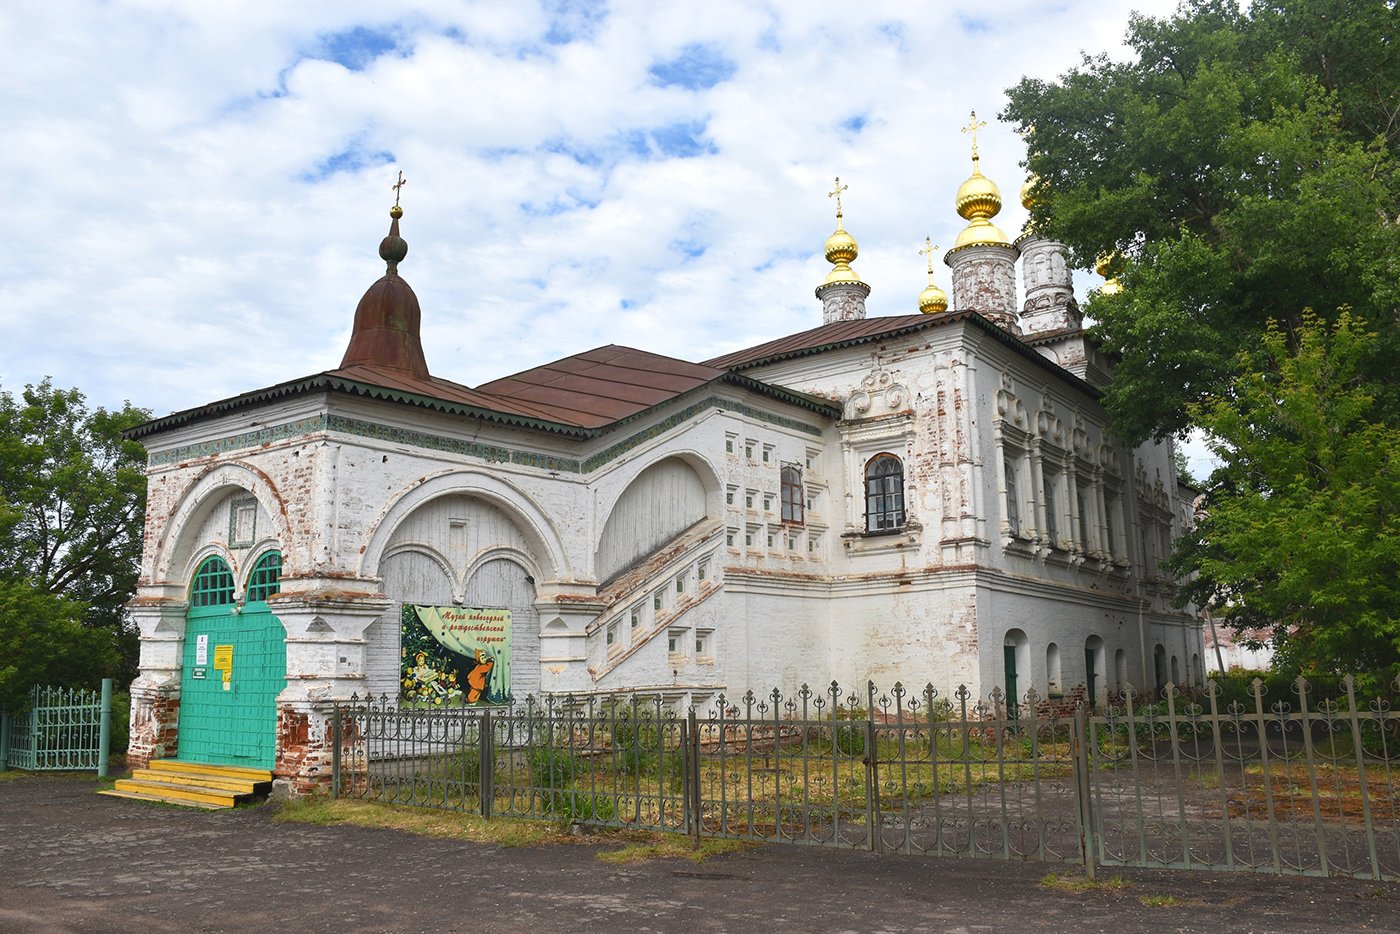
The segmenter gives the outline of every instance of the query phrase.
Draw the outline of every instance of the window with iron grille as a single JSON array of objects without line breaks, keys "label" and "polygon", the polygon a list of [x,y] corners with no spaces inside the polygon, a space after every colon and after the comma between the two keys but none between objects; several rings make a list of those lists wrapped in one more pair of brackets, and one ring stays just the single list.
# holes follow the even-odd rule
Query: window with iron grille
[{"label": "window with iron grille", "polygon": [[804,521],[804,511],[805,497],[803,488],[801,471],[796,465],[785,465],[781,472],[781,518],[784,523],[801,525]]},{"label": "window with iron grille", "polygon": [[191,584],[190,603],[192,607],[203,607],[225,605],[234,603],[234,577],[228,564],[221,557],[213,556],[205,560],[198,568]]},{"label": "window with iron grille", "polygon": [[259,558],[249,576],[247,588],[247,603],[263,601],[280,591],[281,555],[276,551],[270,551]]},{"label": "window with iron grille", "polygon": [[900,528],[904,525],[904,490],[902,461],[896,456],[887,453],[877,455],[867,462],[865,473],[866,513],[866,527],[868,532],[892,530]]}]

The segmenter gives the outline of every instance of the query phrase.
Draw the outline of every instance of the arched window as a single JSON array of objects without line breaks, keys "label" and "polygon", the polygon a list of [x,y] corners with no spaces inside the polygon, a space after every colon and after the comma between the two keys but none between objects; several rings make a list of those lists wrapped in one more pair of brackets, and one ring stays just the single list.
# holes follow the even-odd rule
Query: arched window
[{"label": "arched window", "polygon": [[204,607],[230,604],[234,603],[234,578],[228,564],[219,556],[212,556],[203,561],[194,575],[190,592],[190,606],[195,607]]},{"label": "arched window", "polygon": [[781,471],[781,518],[783,523],[800,525],[804,523],[804,508],[805,502],[801,471],[796,465],[784,465]]},{"label": "arched window", "polygon": [[871,532],[898,529],[904,525],[904,491],[902,462],[899,458],[889,454],[878,454],[867,463],[865,472],[866,518],[867,531]]},{"label": "arched window", "polygon": [[280,592],[281,557],[280,552],[270,551],[260,557],[250,573],[246,590],[246,599],[248,603],[264,601],[270,596]]}]

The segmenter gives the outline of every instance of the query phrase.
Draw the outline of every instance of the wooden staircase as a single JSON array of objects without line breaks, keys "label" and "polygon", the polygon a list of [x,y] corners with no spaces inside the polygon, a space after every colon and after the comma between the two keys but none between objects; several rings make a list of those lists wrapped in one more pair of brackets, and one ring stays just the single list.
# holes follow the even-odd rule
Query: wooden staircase
[{"label": "wooden staircase", "polygon": [[172,759],[152,760],[148,768],[134,770],[130,778],[117,780],[113,789],[97,792],[105,795],[174,804],[210,810],[230,808],[238,803],[266,796],[271,787],[272,773],[268,770],[225,765],[189,762]]}]

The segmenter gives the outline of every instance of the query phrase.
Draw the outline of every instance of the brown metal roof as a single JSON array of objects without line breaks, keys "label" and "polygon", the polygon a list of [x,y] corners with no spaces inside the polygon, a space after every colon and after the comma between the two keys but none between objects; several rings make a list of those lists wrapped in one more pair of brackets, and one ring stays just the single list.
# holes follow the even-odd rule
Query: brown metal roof
[{"label": "brown metal roof", "polygon": [[884,316],[833,322],[704,361],[705,366],[734,370],[782,359],[863,343],[913,332],[925,328],[965,319],[973,313],[966,311],[951,311],[933,315],[920,314],[896,316]]},{"label": "brown metal roof", "polygon": [[608,345],[558,360],[477,386],[477,392],[495,399],[533,407],[545,418],[594,429],[635,414],[724,376],[727,371],[618,345]]},{"label": "brown metal roof", "polygon": [[398,368],[367,365],[354,365],[330,371],[327,375],[370,385],[473,407],[534,419],[555,420],[538,406],[531,405],[523,400],[502,398],[438,377],[417,378]]}]

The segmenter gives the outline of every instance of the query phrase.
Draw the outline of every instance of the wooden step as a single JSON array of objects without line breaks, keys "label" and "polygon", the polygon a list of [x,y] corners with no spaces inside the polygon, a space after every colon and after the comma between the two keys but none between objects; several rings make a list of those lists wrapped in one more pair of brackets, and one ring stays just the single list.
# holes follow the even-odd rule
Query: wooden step
[{"label": "wooden step", "polygon": [[266,769],[257,769],[230,765],[194,762],[175,759],[157,759],[149,762],[148,769],[155,771],[167,771],[190,775],[202,775],[211,777],[243,779],[258,782],[271,782],[272,772]]},{"label": "wooden step", "polygon": [[228,808],[233,807],[240,798],[250,797],[250,795],[216,789],[204,788],[157,781],[146,781],[127,779],[120,779],[115,782],[114,789],[118,791],[133,792],[171,799]]},{"label": "wooden step", "polygon": [[181,799],[177,799],[158,794],[151,794],[133,791],[124,791],[112,789],[98,791],[98,794],[134,800],[150,801],[209,810],[218,810],[225,809],[224,805],[206,803]]},{"label": "wooden step", "polygon": [[128,778],[139,781],[182,785],[230,792],[242,795],[253,795],[269,792],[271,781],[236,778],[188,773],[180,771],[149,769],[134,769]]}]

